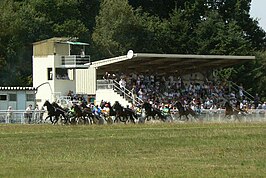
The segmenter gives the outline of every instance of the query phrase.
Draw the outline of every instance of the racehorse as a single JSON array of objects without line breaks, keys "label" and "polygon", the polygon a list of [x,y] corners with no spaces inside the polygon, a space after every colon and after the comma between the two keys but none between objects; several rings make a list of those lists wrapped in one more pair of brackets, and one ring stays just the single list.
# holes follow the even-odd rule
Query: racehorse
[{"label": "racehorse", "polygon": [[[64,124],[68,123],[67,122],[67,118],[65,114],[65,111],[58,105],[55,102],[51,104],[48,100],[46,100],[43,106],[46,106],[48,112],[48,116],[44,119],[47,120],[49,117],[52,124],[56,124],[58,121],[60,116],[62,116],[64,119]],[[53,118],[53,117],[55,117],[54,121]]]},{"label": "racehorse", "polygon": [[149,121],[152,117],[154,120],[156,115],[157,116],[163,121],[166,121],[166,118],[162,113],[160,109],[152,107],[152,105],[150,103],[146,102],[144,102],[142,106],[143,109],[144,107],[145,112],[145,116],[146,118],[144,119]]},{"label": "racehorse", "polygon": [[135,123],[135,119],[137,119],[137,117],[135,113],[132,109],[128,108],[124,108],[117,100],[112,107],[113,109],[114,112],[115,110],[116,116],[114,122],[116,122],[120,121],[126,123],[128,120],[128,116],[130,120],[130,121],[134,123]]},{"label": "racehorse", "polygon": [[83,108],[80,106],[76,104],[72,107],[74,107],[75,114],[74,117],[74,121],[78,122],[79,119],[82,119],[85,125],[88,122],[90,122],[91,125],[93,122],[94,117],[90,108],[82,106],[85,108]]},{"label": "racehorse", "polygon": [[175,106],[178,110],[179,116],[179,120],[181,120],[182,116],[185,116],[188,122],[189,120],[188,114],[189,115],[190,115],[194,117],[195,119],[197,115],[196,112],[189,107],[185,107],[187,108],[183,107],[183,106],[179,100],[175,105]]},{"label": "racehorse", "polygon": [[235,116],[235,120],[238,119],[236,120],[240,121],[239,113],[242,114],[246,113],[246,112],[240,109],[240,103],[237,102],[236,105],[236,107],[233,107],[227,100],[225,103],[225,118],[227,118],[231,116]]}]

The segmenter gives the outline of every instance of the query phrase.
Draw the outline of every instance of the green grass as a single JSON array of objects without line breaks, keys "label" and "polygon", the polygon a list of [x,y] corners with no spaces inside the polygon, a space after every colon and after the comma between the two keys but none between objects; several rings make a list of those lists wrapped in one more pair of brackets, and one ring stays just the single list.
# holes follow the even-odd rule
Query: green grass
[{"label": "green grass", "polygon": [[197,123],[175,124],[164,123],[164,124],[111,125],[95,126],[68,126],[36,125],[0,125],[0,177],[102,177],[219,177],[265,177],[266,173],[266,123],[243,123],[201,124]]}]

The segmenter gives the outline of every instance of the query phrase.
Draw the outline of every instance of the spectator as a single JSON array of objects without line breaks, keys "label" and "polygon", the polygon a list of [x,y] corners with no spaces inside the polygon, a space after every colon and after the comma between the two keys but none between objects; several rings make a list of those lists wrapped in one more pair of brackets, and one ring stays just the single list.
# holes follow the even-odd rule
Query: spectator
[{"label": "spectator", "polygon": [[110,74],[107,72],[106,71],[103,77],[104,80],[109,80],[110,78]]},{"label": "spectator", "polygon": [[34,115],[34,123],[39,123],[40,121],[40,111],[38,105],[35,106]]},{"label": "spectator", "polygon": [[125,91],[126,86],[126,82],[122,77],[119,82],[120,87],[123,92]]},{"label": "spectator", "polygon": [[258,107],[260,98],[259,97],[257,92],[254,98],[254,106],[256,110],[257,108]]},{"label": "spectator", "polygon": [[31,104],[26,108],[25,115],[25,119],[27,119],[29,125],[31,123],[32,115],[33,111],[32,113],[32,105]]},{"label": "spectator", "polygon": [[6,122],[6,123],[10,123],[12,119],[13,114],[12,107],[13,106],[9,106],[7,111]]},{"label": "spectator", "polygon": [[84,58],[85,57],[85,53],[84,49],[81,49],[80,54],[81,58]]},{"label": "spectator", "polygon": [[266,110],[266,100],[262,105],[262,109]]}]

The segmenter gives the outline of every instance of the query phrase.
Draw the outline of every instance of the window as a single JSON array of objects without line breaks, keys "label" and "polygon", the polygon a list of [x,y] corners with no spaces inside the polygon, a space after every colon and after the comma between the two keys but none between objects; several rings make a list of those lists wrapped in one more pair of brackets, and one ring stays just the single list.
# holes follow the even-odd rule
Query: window
[{"label": "window", "polygon": [[53,73],[52,68],[47,68],[47,72],[48,80],[53,80]]},{"label": "window", "polygon": [[7,95],[0,95],[0,101],[6,101],[7,99]]},{"label": "window", "polygon": [[34,95],[35,96],[34,94],[26,94],[26,100],[29,101],[34,101],[35,99]]},{"label": "window", "polygon": [[17,95],[15,94],[9,94],[9,101],[17,101]]},{"label": "window", "polygon": [[69,80],[68,71],[66,68],[56,68],[56,79],[63,80]]}]

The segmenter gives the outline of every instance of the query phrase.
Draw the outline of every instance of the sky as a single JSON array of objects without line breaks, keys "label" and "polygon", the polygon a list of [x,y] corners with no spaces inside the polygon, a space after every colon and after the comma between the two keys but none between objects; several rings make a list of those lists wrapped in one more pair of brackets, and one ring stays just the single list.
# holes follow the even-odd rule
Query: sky
[{"label": "sky", "polygon": [[259,22],[259,26],[263,28],[265,32],[266,30],[266,0],[252,0],[251,3],[251,8],[250,13],[251,17],[256,18],[257,18]]}]

